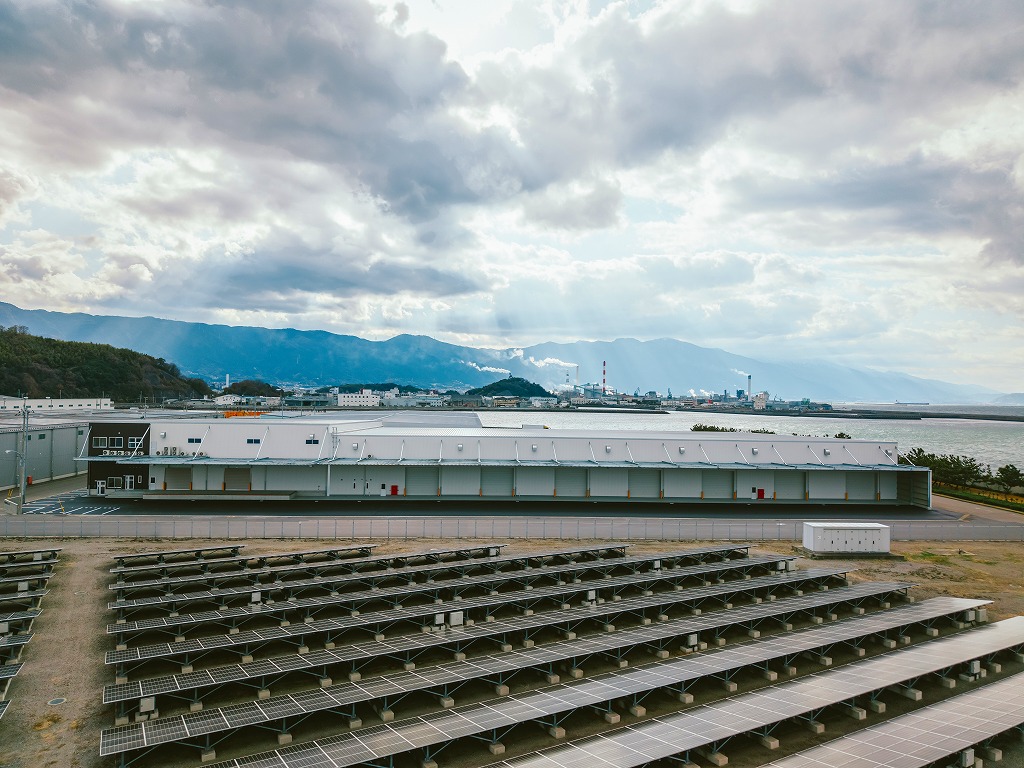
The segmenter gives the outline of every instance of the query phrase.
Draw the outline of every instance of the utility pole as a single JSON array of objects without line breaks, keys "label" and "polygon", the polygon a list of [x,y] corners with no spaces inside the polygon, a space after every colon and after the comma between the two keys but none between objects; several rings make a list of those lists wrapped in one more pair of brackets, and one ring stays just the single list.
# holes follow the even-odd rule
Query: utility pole
[{"label": "utility pole", "polygon": [[19,477],[20,493],[17,508],[17,514],[21,516],[25,502],[26,492],[27,464],[27,435],[29,423],[29,415],[27,401],[27,396],[23,400],[23,409],[22,430],[20,436],[20,444],[17,456],[19,468]]}]

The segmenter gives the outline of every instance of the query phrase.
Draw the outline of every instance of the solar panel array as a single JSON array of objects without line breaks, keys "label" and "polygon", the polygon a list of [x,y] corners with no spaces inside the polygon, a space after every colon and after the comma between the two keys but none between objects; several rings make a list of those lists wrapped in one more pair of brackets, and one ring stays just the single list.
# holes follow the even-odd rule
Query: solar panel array
[{"label": "solar panel array", "polygon": [[[730,571],[739,572],[764,571],[767,567],[794,560],[792,556],[770,556],[727,561],[719,563],[589,580],[585,582],[560,584],[518,591],[471,597],[452,601],[456,611],[517,604],[526,608],[547,601],[567,602],[577,594],[605,590],[616,593],[632,588],[646,591],[660,584],[678,584],[697,574],[719,575]],[[180,632],[191,626],[206,624],[226,624],[232,627],[268,616],[282,620],[300,613],[302,621],[323,610],[336,612],[345,606],[369,599],[378,599],[384,589],[367,594],[341,594],[283,600],[272,603],[259,603],[249,607],[229,607],[225,609],[173,616],[153,618],[107,625],[107,634],[117,634],[119,641],[147,632],[162,631]],[[420,618],[437,613],[436,606],[396,607],[387,612],[392,620]],[[439,591],[464,580],[452,579],[432,586]],[[409,587],[410,592],[422,594],[422,587]],[[493,578],[496,586],[502,579],[500,575]]]},{"label": "solar panel array", "polygon": [[[508,766],[551,766],[560,752],[572,749],[587,752],[592,765],[610,763],[603,755],[614,755],[613,766],[628,768],[716,744],[734,736],[837,705],[920,676],[952,668],[976,658],[1024,644],[1024,616],[978,630],[900,650],[852,665],[841,667],[695,708],[691,711],[663,717],[576,742],[573,746],[499,763]],[[520,694],[388,723],[289,748],[218,763],[216,768],[250,768],[276,765],[309,768],[338,768],[374,762],[386,756],[427,748],[462,738],[505,731],[522,722],[553,722],[558,715],[671,685],[674,679],[654,666],[604,675]],[[309,753],[314,745],[324,756],[318,760]],[[622,752],[641,745],[629,758]]]},{"label": "solar panel array", "polygon": [[[279,743],[322,735],[321,729],[334,722],[335,735],[220,762],[214,768],[337,768],[350,765],[390,765],[401,754],[427,765],[452,743],[489,744],[497,756],[522,724],[540,724],[560,738],[583,709],[618,724],[623,707],[632,713],[630,724],[495,763],[553,768],[642,765],[664,758],[688,759],[692,750],[716,751],[739,734],[768,734],[786,719],[816,717],[822,709],[886,695],[887,687],[918,686],[919,677],[975,672],[973,661],[1024,648],[1024,619],[985,624],[984,601],[946,597],[912,603],[907,582],[848,582],[844,566],[791,570],[788,556],[751,556],[746,544],[694,550],[642,557],[614,551],[617,563],[578,564],[565,549],[532,563],[508,554],[477,557],[488,565],[461,565],[474,555],[462,549],[443,563],[425,563],[413,554],[397,575],[350,572],[312,580],[301,564],[264,571],[296,592],[310,582],[359,585],[361,590],[108,625],[122,647],[105,655],[120,680],[103,688],[103,703],[114,706],[117,724],[101,733],[100,755],[116,757],[122,768],[142,759],[154,765],[172,744],[197,749],[206,764],[223,748],[236,754],[259,748],[260,734],[277,733]],[[719,687],[800,666],[804,676],[702,705],[685,706],[714,680]],[[183,664],[183,673],[126,681],[127,671],[167,662]],[[267,584],[199,591],[190,600],[214,599],[217,592],[246,596]],[[177,642],[127,646],[149,632],[174,632]],[[139,607],[175,603],[171,598],[112,602]],[[806,669],[805,656],[819,669],[835,654],[841,665],[816,672]],[[223,664],[223,652],[239,654],[242,664]],[[220,664],[192,670],[207,655]],[[183,575],[181,584],[202,584],[202,578]],[[579,558],[595,557],[594,549],[581,548]],[[310,678],[321,678],[316,688],[301,687]],[[281,644],[298,652],[273,655]],[[497,694],[478,702],[487,685]],[[476,764],[502,759],[482,754]],[[645,715],[654,700],[657,715]]]},{"label": "solar panel array", "polygon": [[20,661],[24,649],[32,638],[31,629],[35,619],[40,614],[42,598],[48,594],[47,584],[59,559],[60,548],[46,548],[0,552],[0,633],[0,718],[9,706],[8,692],[24,665]]},{"label": "solar panel array", "polygon": [[1024,672],[1005,679],[837,739],[825,744],[767,764],[762,768],[832,768],[850,765],[873,766],[897,766],[901,768],[921,768],[984,743],[1009,730],[1024,727]]},{"label": "solar panel array", "polygon": [[[585,641],[578,639],[552,643],[524,652],[502,653],[490,673],[497,679],[502,672],[530,668],[542,660],[546,664],[600,653],[619,659],[635,646],[651,646],[660,650],[682,636],[709,634],[716,635],[733,626],[753,627],[770,618],[780,622],[802,612],[810,613],[846,602],[856,602],[905,590],[911,585],[904,583],[869,583],[786,598],[782,600],[742,606],[727,612],[721,611],[589,636]],[[104,704],[124,702],[171,693],[178,694],[255,679],[276,680],[288,675],[339,666],[355,670],[359,662],[391,658],[409,662],[416,657],[410,653],[448,645],[465,650],[474,639],[501,637],[522,630],[515,619],[509,622],[492,622],[468,627],[456,633],[407,635],[388,640],[354,644],[338,648],[266,659],[246,664],[227,665],[201,671],[107,686],[103,693]],[[547,616],[542,614],[532,618],[533,627],[551,626],[550,621],[566,622],[565,615]],[[590,608],[575,611],[585,616],[594,616]]]},{"label": "solar panel array", "polygon": [[[433,667],[275,697],[268,702],[248,703],[168,718],[105,730],[102,738],[110,750],[133,744],[153,745],[275,721],[328,709],[349,708],[358,703],[380,702],[383,708],[414,691],[439,688],[449,697],[457,691],[459,684],[482,678],[504,682],[504,673],[547,668],[564,660],[578,660],[641,641],[623,632],[616,637],[601,635]],[[642,669],[611,673],[608,678],[621,686],[632,678],[657,683],[645,692],[668,687],[682,691],[690,682],[788,658],[813,650],[822,651],[840,643],[861,643],[869,637],[984,605],[984,601],[944,598],[884,612],[861,616],[797,633],[789,633],[727,650],[648,665]],[[873,585],[869,583],[852,589],[864,596],[910,587],[906,584]],[[642,698],[642,693],[633,692],[634,698]],[[580,706],[592,703],[581,698]],[[638,636],[644,628],[639,628],[632,633]]]},{"label": "solar panel array", "polygon": [[130,566],[117,566],[109,570],[121,580],[127,576],[156,571],[168,575],[172,572],[200,569],[204,573],[212,572],[212,568],[230,565],[253,563],[255,567],[262,567],[270,560],[281,559],[291,562],[305,562],[307,556],[319,555],[323,558],[329,554],[338,555],[345,553],[357,553],[365,555],[377,545],[370,544],[356,544],[331,548],[327,550],[316,550],[294,553],[294,557],[288,552],[265,555],[240,555],[236,554],[211,558],[199,557],[174,561],[159,560],[155,563]]},{"label": "solar panel array", "polygon": [[125,562],[143,560],[153,560],[159,563],[169,561],[192,561],[205,559],[208,555],[221,556],[215,553],[229,552],[231,556],[236,556],[245,545],[220,545],[205,547],[152,551],[133,553],[122,553],[114,555],[116,568],[125,568]]},{"label": "solar panel array", "polygon": [[[419,571],[387,572],[378,574],[346,573],[335,575],[319,574],[313,578],[282,581],[255,586],[242,586],[133,599],[121,599],[109,602],[108,609],[117,611],[119,620],[135,610],[162,609],[172,612],[187,604],[214,602],[226,606],[237,599],[258,595],[263,603],[272,594],[284,593],[290,598],[308,589],[332,592],[344,585],[366,586],[371,591],[349,593],[345,596],[354,601],[374,601],[389,600],[398,603],[402,597],[452,590],[454,594],[477,587],[492,589],[509,582],[525,585],[540,581],[559,583],[562,577],[581,574],[604,573],[626,568],[638,573],[665,568],[677,568],[677,559],[686,560],[689,556],[684,552],[677,557],[671,553],[554,565],[539,569],[530,567],[517,570],[497,571],[475,575],[465,575],[436,580],[436,571],[451,567],[447,565],[423,568]],[[378,582],[394,581],[400,575],[405,575],[404,584],[379,587]],[[426,576],[424,582],[416,581],[415,576]]]}]

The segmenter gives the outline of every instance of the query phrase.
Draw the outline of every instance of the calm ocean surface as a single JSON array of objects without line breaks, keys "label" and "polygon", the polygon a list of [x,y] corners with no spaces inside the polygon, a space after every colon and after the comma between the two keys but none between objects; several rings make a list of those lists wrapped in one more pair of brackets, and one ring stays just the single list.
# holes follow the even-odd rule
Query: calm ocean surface
[{"label": "calm ocean surface", "polygon": [[[709,413],[673,412],[665,414],[565,412],[511,412],[479,411],[479,417],[485,426],[519,426],[523,424],[542,424],[555,428],[625,430],[672,430],[689,431],[694,424],[700,423],[744,430],[768,429],[777,433],[821,436],[844,432],[858,439],[895,440],[902,452],[917,447],[933,453],[968,456],[994,469],[1010,463],[1024,469],[1024,422],[959,419],[924,418],[918,421],[896,420],[740,415]],[[1024,408],[1012,408],[956,406],[956,412],[1001,414],[1016,416],[1024,415]],[[919,412],[955,410],[948,406],[917,406],[912,409]]]}]

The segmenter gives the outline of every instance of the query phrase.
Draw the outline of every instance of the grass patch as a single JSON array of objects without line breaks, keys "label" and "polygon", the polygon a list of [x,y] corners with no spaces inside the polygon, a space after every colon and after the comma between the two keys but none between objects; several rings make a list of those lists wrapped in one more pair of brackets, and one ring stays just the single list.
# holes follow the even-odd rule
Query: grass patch
[{"label": "grass patch", "polygon": [[1013,501],[996,498],[980,493],[975,493],[958,489],[953,489],[944,486],[940,488],[933,488],[933,492],[939,495],[986,504],[992,506],[1019,512],[1024,512],[1024,504]]},{"label": "grass patch", "polygon": [[932,563],[947,565],[951,562],[947,555],[935,553],[927,550],[915,555],[908,556],[910,560],[919,560]]},{"label": "grass patch", "polygon": [[53,712],[47,714],[47,715],[33,724],[33,730],[38,731],[44,731],[62,720],[61,716],[55,712]]}]

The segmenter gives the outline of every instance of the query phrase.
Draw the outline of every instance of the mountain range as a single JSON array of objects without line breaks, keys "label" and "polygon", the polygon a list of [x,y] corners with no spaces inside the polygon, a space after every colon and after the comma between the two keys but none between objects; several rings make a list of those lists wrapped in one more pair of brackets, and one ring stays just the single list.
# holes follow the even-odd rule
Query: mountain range
[{"label": "mountain range", "polygon": [[693,392],[745,389],[747,374],[753,375],[752,388],[786,399],[807,397],[823,401],[969,403],[990,402],[1004,394],[984,387],[917,378],[903,373],[856,369],[818,360],[764,361],[674,339],[594,341],[540,344],[518,348],[494,349],[453,345],[420,335],[400,335],[382,342],[326,332],[203,324],[146,317],[140,318],[27,310],[0,301],[0,326],[24,326],[33,334],[63,340],[102,343],[127,348],[175,363],[185,375],[213,381],[257,379],[276,384],[330,385],[363,381],[389,381],[446,389],[476,388],[511,374],[533,381],[550,390],[578,380],[600,383],[606,362],[608,384],[622,391],[671,390],[677,396]]}]

